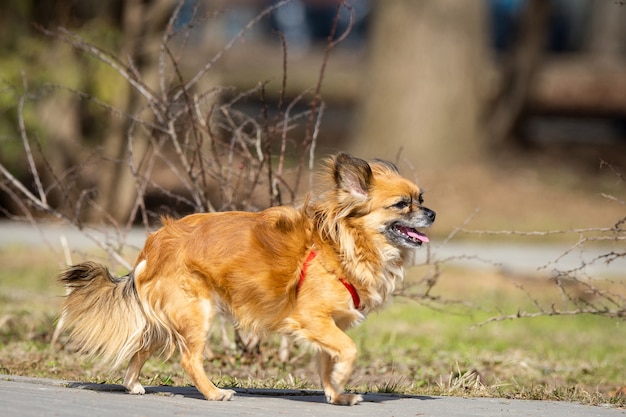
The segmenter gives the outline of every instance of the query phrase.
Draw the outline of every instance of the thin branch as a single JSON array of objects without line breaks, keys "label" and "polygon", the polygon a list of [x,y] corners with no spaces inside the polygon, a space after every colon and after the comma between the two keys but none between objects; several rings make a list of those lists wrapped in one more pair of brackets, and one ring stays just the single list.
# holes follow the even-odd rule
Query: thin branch
[{"label": "thin branch", "polygon": [[149,88],[149,87],[135,77],[126,65],[125,65],[117,58],[111,54],[89,43],[76,34],[60,26],[57,33],[41,28],[44,33],[50,36],[57,37],[76,48],[88,53],[105,63],[117,72],[146,99],[152,109],[155,116],[159,122],[165,124],[165,119],[164,115],[165,107],[155,94]]},{"label": "thin branch", "polygon": [[344,33],[336,41],[335,38],[342,9],[347,7],[344,0],[339,0],[336,11],[328,37],[316,85],[313,94],[313,98],[310,104],[310,110],[308,119],[306,125],[304,139],[301,145],[301,157],[296,174],[294,192],[296,192],[300,183],[300,179],[302,175],[302,170],[305,165],[306,157],[306,149],[311,146],[314,139],[312,133],[314,129],[316,111],[321,102],[321,90],[325,74],[331,51],[348,35],[352,28],[354,20],[354,10],[349,8],[351,14],[350,23]]},{"label": "thin branch", "polygon": [[586,314],[603,316],[609,318],[622,319],[626,319],[626,309],[623,309],[612,311],[594,308],[578,308],[580,309],[564,310],[559,310],[541,311],[532,313],[524,312],[517,312],[516,314],[504,315],[490,318],[474,325],[471,327],[480,327],[490,323],[499,322],[524,318],[535,318],[549,316],[572,316]]},{"label": "thin branch", "polygon": [[477,230],[461,228],[459,231],[464,233],[471,234],[490,235],[494,236],[499,235],[522,236],[547,236],[565,234],[574,234],[598,232],[602,233],[607,232],[614,232],[620,230],[613,227],[609,228],[603,227],[597,227],[595,228],[580,228],[565,230],[534,231],[522,232],[524,231],[506,230],[491,231],[489,230]]},{"label": "thin branch", "polygon": [[27,135],[23,115],[24,103],[27,96],[23,95],[18,102],[18,121],[23,147],[24,147],[30,171],[34,179],[36,188],[39,194],[39,199],[42,205],[47,206],[47,198],[35,163],[30,145],[29,139]]}]

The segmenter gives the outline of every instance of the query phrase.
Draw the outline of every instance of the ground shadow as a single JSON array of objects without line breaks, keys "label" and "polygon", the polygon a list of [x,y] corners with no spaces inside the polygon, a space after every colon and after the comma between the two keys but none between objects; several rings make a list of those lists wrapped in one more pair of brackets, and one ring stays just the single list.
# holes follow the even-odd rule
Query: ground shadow
[{"label": "ground shadow", "polygon": [[[267,397],[278,398],[288,400],[315,403],[326,403],[325,397],[322,391],[309,390],[251,389],[235,388],[238,397]],[[191,386],[180,387],[174,386],[145,386],[147,395],[178,396],[204,400],[203,396],[195,387]],[[364,402],[376,403],[380,403],[408,398],[422,400],[433,400],[437,397],[397,394],[389,393],[367,393],[363,394]],[[72,382],[65,385],[70,388],[75,388],[101,392],[122,393],[127,393],[126,389],[122,385],[112,384],[102,384],[75,382]]]}]

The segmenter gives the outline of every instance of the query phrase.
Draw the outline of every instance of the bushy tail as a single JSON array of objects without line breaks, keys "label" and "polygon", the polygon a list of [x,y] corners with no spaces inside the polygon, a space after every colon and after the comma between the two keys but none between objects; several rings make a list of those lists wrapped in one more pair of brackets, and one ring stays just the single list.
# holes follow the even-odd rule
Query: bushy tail
[{"label": "bushy tail", "polygon": [[59,277],[59,281],[67,287],[68,293],[64,303],[61,319],[63,327],[71,329],[70,337],[71,345],[76,347],[80,352],[93,356],[99,356],[107,363],[112,363],[113,370],[127,360],[144,345],[148,324],[140,304],[132,275],[119,278],[113,277],[105,266],[92,262],[86,262],[68,268]]}]

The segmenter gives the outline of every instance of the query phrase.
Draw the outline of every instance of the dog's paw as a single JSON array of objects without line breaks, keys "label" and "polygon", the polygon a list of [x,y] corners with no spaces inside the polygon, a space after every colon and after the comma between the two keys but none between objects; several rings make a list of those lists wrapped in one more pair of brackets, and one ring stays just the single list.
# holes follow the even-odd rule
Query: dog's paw
[{"label": "dog's paw", "polygon": [[141,395],[145,394],[145,389],[140,383],[136,382],[131,385],[126,387],[128,388],[127,389],[130,394],[137,395]]},{"label": "dog's paw", "polygon": [[217,389],[205,398],[207,398],[207,400],[214,401],[227,401],[231,400],[234,396],[236,391],[230,390],[221,389]]},{"label": "dog's paw", "polygon": [[339,405],[346,405],[351,406],[363,401],[363,397],[358,394],[349,394],[343,393],[345,394],[340,394],[333,397],[327,397],[328,402],[332,404]]}]

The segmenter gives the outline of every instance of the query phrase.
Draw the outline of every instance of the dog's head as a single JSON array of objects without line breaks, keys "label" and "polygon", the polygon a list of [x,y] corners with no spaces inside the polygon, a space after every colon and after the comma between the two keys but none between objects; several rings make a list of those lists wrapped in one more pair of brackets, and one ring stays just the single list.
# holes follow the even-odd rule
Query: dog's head
[{"label": "dog's head", "polygon": [[326,205],[335,204],[332,215],[339,221],[343,220],[362,227],[364,232],[373,231],[385,237],[387,243],[399,249],[413,249],[430,240],[421,230],[432,225],[435,219],[435,212],[423,206],[422,192],[416,184],[400,175],[397,168],[392,163],[379,160],[368,162],[344,153],[339,153],[328,161],[328,173],[332,175],[334,182],[334,190],[326,190],[326,195],[331,197],[326,200]]}]

